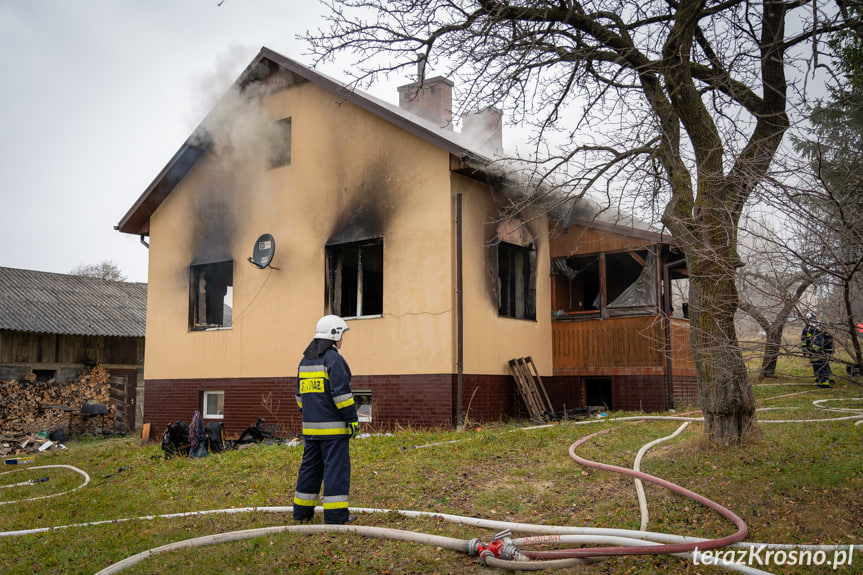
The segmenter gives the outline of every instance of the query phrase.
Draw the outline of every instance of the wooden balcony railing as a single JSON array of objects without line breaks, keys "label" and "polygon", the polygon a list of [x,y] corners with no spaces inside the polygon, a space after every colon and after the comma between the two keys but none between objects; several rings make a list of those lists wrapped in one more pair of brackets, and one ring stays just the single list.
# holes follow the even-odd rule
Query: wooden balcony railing
[{"label": "wooden balcony railing", "polygon": [[[553,349],[553,365],[556,374],[596,373],[602,371],[617,373],[666,373],[665,334],[662,316],[648,316],[624,317],[575,321],[552,321]],[[673,370],[693,368],[689,341],[689,325],[687,320],[672,318],[671,329],[671,343]]]}]

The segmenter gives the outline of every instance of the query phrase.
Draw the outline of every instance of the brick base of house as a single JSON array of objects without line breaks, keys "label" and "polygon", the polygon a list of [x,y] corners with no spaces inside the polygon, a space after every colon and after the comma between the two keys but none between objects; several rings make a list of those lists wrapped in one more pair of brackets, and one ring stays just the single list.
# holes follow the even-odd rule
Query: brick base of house
[{"label": "brick base of house", "polygon": [[[295,377],[280,378],[178,379],[147,380],[144,421],[151,423],[151,439],[159,439],[166,426],[178,419],[190,423],[195,410],[202,410],[204,391],[224,391],[224,417],[222,421],[228,438],[238,436],[259,418],[264,418],[266,427],[277,430],[281,435],[292,436],[301,431],[301,417],[295,402]],[[400,427],[434,428],[454,426],[457,380],[454,374],[353,376],[352,387],[356,393],[370,392],[372,400],[372,424],[369,429],[385,430]],[[484,422],[522,416],[526,413],[519,399],[511,376],[491,375],[463,375],[463,407],[468,421]]]},{"label": "brick base of house", "polygon": [[[236,437],[260,418],[264,418],[266,427],[284,436],[296,435],[301,429],[301,417],[295,402],[295,377],[275,378],[179,379],[147,380],[144,422],[151,422],[151,438],[158,440],[166,426],[178,419],[190,423],[195,410],[201,410],[204,391],[224,391],[224,425],[228,438]],[[453,427],[456,418],[457,378],[455,374],[353,376],[352,387],[355,393],[372,393],[372,423],[368,430],[386,430],[402,427],[425,428]],[[611,404],[608,409],[624,410],[661,411],[665,409],[666,379],[660,376],[615,376],[609,377],[557,376],[542,379],[553,408],[560,411],[587,405],[593,391],[607,386]],[[519,396],[512,376],[464,374],[462,404],[465,422],[478,423],[528,417],[527,410]],[[697,403],[697,390],[694,378],[675,378],[675,398],[678,403]]]},{"label": "brick base of house", "polygon": [[685,406],[697,406],[699,403],[699,396],[697,378],[694,374],[690,376],[675,376],[673,382],[674,396],[675,402],[678,407]]},{"label": "brick base of house", "polygon": [[[588,405],[605,408],[610,410],[655,412],[664,411],[667,407],[668,400],[667,381],[665,375],[633,375],[613,374],[615,375],[560,375],[543,380],[550,399],[555,409],[561,410]],[[675,406],[690,406],[698,404],[697,378],[693,375],[674,374],[673,383],[673,398]]]}]

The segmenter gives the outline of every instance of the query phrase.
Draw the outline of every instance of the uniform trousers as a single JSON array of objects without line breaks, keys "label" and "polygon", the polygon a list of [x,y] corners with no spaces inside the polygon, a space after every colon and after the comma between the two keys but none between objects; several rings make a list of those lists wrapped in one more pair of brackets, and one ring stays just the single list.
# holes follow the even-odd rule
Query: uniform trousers
[{"label": "uniform trousers", "polygon": [[325,523],[345,523],[349,517],[348,500],[351,470],[349,452],[349,436],[330,439],[305,439],[303,456],[298,475],[296,491],[294,498],[293,515],[294,520],[301,521],[310,520],[313,516],[319,493],[323,482],[323,503]]}]

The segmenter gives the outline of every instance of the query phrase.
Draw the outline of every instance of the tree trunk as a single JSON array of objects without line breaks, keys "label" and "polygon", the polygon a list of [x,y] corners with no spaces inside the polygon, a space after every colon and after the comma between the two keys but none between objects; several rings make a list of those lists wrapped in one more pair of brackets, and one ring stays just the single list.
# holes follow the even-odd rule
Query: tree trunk
[{"label": "tree trunk", "polygon": [[766,333],[766,339],[760,374],[761,378],[770,378],[775,376],[778,358],[781,348],[782,337],[784,325],[784,320],[783,323],[773,325]]},{"label": "tree trunk", "polygon": [[700,403],[705,419],[705,436],[715,445],[739,444],[746,435],[757,430],[755,402],[741,350],[737,340],[734,318],[738,296],[733,274],[717,274],[715,262],[704,261],[700,264],[690,265],[692,271],[690,281],[690,312],[691,342],[694,354],[698,382]]}]

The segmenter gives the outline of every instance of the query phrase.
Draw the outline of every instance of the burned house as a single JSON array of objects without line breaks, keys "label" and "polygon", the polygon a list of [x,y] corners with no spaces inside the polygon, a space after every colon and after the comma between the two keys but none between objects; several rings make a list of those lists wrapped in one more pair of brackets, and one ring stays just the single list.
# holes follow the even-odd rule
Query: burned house
[{"label": "burned house", "polygon": [[[665,343],[686,334],[663,316],[663,275],[674,257],[670,238],[634,228],[574,219],[563,234],[553,235],[550,215],[529,211],[501,216],[508,192],[483,168],[501,147],[501,115],[493,109],[467,117],[460,132],[452,129],[452,81],[438,77],[400,87],[398,107],[354,90],[264,47],[120,221],[117,230],[149,239],[149,273],[145,420],[158,429],[199,409],[206,420],[222,420],[228,433],[237,433],[259,417],[295,433],[301,423],[294,399],[296,366],[320,316],[331,313],[345,317],[350,327],[342,350],[353,371],[353,387],[364,419],[384,425],[450,426],[464,416],[476,422],[520,414],[520,404],[508,361],[531,356],[553,400],[563,409],[602,399],[608,406],[662,409],[693,373],[680,345],[673,373]],[[631,307],[610,305],[642,274],[637,268],[651,272],[638,286],[654,294]],[[579,337],[603,347],[603,352],[585,357]],[[616,280],[616,263],[625,262],[623,279]],[[624,335],[627,343],[598,342]],[[569,280],[567,272],[590,268]]]},{"label": "burned house", "polygon": [[[3,393],[3,404],[0,410],[0,430],[12,432],[40,431],[49,421],[72,432],[80,420],[70,422],[76,415],[107,414],[112,431],[127,432],[139,427],[143,394],[143,371],[147,292],[147,285],[142,283],[112,281],[73,275],[0,267],[0,381]],[[105,379],[103,387],[90,379],[96,367]],[[96,402],[106,410],[83,408],[84,403]]]}]

